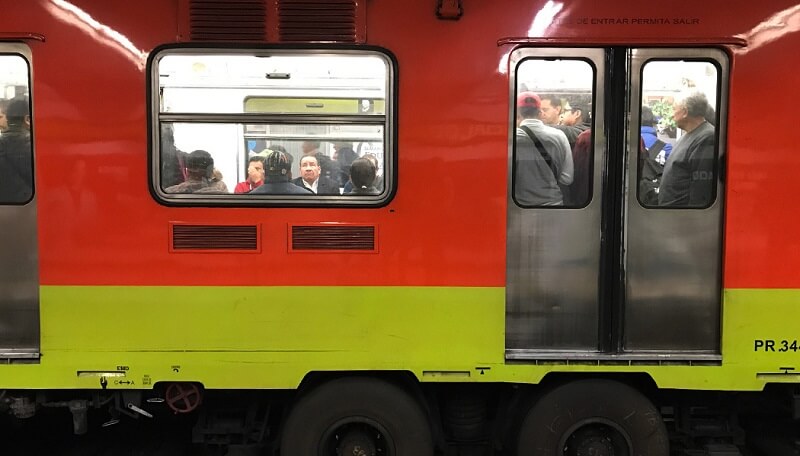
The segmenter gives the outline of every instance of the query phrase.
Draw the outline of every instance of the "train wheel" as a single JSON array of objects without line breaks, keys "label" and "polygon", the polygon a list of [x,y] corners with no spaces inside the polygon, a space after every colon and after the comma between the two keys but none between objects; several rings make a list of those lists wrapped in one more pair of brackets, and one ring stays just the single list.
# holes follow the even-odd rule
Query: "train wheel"
[{"label": "train wheel", "polygon": [[425,414],[414,398],[396,386],[381,380],[365,378],[343,378],[324,384],[303,397],[292,409],[283,429],[280,454],[284,456],[328,456],[345,455],[382,456],[430,456],[434,453],[429,423]]},{"label": "train wheel", "polygon": [[580,456],[585,455],[608,456],[670,456],[667,431],[659,412],[647,398],[633,388],[615,381],[594,379],[577,381],[557,387],[540,398],[529,411],[522,424],[518,441],[517,454],[521,456]]}]

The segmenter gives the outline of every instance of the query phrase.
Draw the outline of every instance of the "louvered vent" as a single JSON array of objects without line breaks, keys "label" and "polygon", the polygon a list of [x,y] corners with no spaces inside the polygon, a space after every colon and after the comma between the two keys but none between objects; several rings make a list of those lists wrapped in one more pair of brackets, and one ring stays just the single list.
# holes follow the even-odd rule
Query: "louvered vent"
[{"label": "louvered vent", "polygon": [[196,250],[227,250],[258,251],[258,226],[248,225],[214,226],[209,225],[172,225],[172,249],[177,251]]},{"label": "louvered vent", "polygon": [[278,0],[279,20],[279,37],[280,41],[297,42],[322,41],[345,42],[356,42],[357,24],[357,0]]},{"label": "louvered vent", "polygon": [[292,226],[292,250],[337,250],[360,251],[375,251],[375,226]]},{"label": "louvered vent", "polygon": [[190,0],[190,25],[191,39],[195,41],[264,41],[266,36],[265,31],[266,9],[264,0]]}]

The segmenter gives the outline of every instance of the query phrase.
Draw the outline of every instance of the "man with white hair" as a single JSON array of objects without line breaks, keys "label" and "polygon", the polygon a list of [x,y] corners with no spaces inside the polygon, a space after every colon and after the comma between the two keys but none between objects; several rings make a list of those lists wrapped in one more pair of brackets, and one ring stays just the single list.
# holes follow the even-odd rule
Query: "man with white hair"
[{"label": "man with white hair", "polygon": [[673,105],[673,117],[677,126],[686,132],[676,143],[665,165],[658,193],[658,204],[662,206],[685,207],[707,207],[712,201],[715,172],[715,129],[705,118],[709,108],[708,100],[703,93],[697,92],[676,101]]}]

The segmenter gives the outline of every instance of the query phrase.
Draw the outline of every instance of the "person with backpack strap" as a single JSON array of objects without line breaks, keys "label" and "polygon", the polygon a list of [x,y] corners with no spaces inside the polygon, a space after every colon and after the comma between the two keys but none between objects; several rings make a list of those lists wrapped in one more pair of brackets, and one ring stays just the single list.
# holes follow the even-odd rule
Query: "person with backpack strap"
[{"label": "person with backpack strap", "polygon": [[522,92],[517,96],[516,111],[517,127],[515,143],[514,181],[514,200],[524,206],[542,206],[563,205],[563,194],[562,189],[570,185],[573,179],[573,163],[569,144],[563,132],[545,125],[540,119],[541,100],[537,94],[530,92]]}]

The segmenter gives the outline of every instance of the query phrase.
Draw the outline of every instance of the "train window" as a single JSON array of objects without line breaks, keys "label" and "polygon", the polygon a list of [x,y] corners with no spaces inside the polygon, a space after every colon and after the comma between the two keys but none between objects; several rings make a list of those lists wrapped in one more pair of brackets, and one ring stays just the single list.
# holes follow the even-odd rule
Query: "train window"
[{"label": "train window", "polygon": [[29,70],[28,63],[22,56],[10,54],[0,54],[0,205],[17,204],[25,204],[33,198],[33,163],[31,133],[31,110],[29,92]]},{"label": "train window", "polygon": [[654,60],[646,63],[642,71],[642,102],[639,126],[641,134],[639,157],[639,178],[637,194],[640,204],[646,207],[681,208],[706,208],[714,202],[716,193],[716,178],[718,171],[716,117],[719,82],[719,70],[711,61]]},{"label": "train window", "polygon": [[160,198],[173,202],[217,201],[221,204],[345,205],[374,205],[384,203],[391,195],[394,160],[392,90],[394,83],[392,61],[384,54],[373,51],[338,51],[218,50],[202,51],[181,48],[161,51],[153,60],[151,71],[153,104],[159,108],[153,120],[153,185]]},{"label": "train window", "polygon": [[594,68],[588,61],[574,59],[532,59],[523,60],[517,67],[515,116],[517,125],[513,161],[514,170],[512,183],[514,202],[523,207],[545,207],[552,206],[577,208],[586,206],[591,199],[593,152],[593,144],[591,136]]}]

